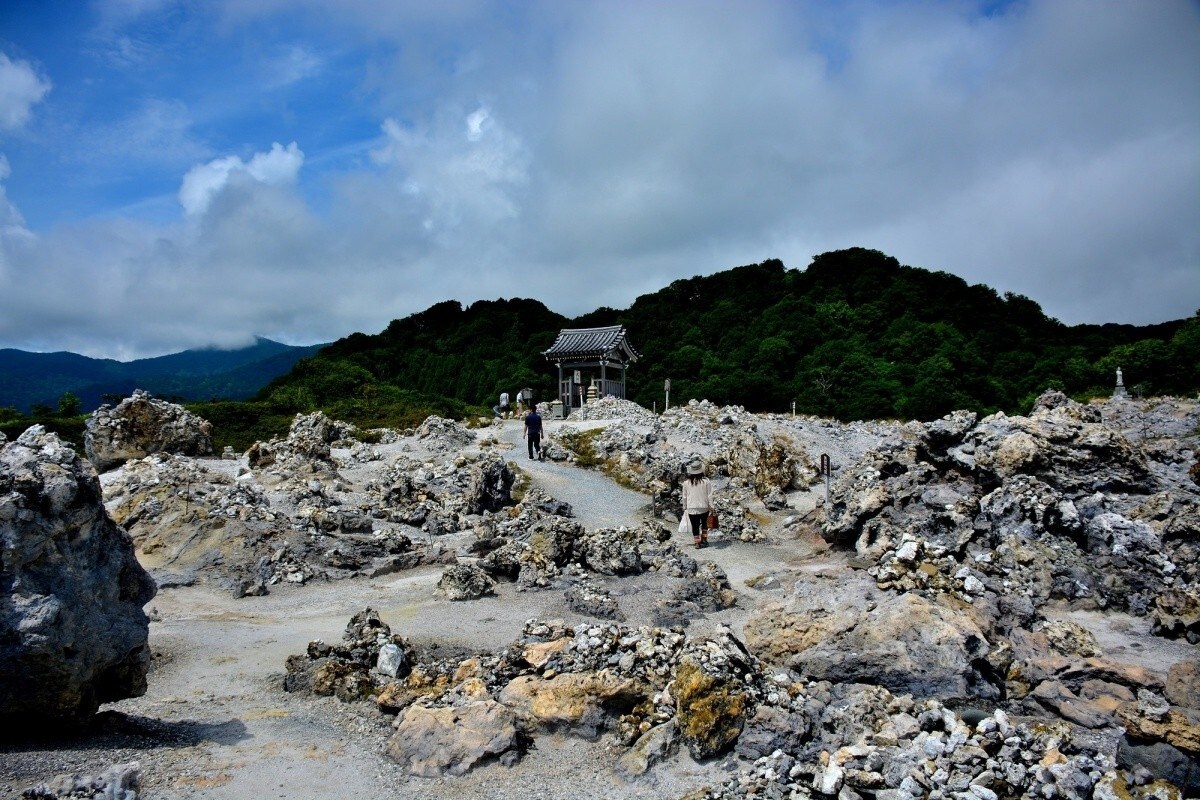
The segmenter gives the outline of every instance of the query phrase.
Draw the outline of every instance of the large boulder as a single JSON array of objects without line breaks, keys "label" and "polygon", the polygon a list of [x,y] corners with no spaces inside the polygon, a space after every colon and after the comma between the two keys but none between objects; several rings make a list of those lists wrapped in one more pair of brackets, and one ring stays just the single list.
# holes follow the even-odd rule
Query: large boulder
[{"label": "large boulder", "polygon": [[676,673],[674,690],[676,697],[676,718],[682,741],[694,759],[701,760],[715,756],[732,746],[742,731],[752,710],[752,703],[742,681],[727,675],[710,673],[694,660],[683,660]]},{"label": "large boulder", "polygon": [[1200,588],[1195,587],[1170,588],[1155,598],[1151,613],[1152,633],[1169,638],[1185,638],[1193,644],[1200,643]]},{"label": "large boulder", "polygon": [[918,697],[933,697],[945,700],[961,700],[976,696],[994,698],[996,690],[979,670],[991,648],[983,634],[968,617],[932,603],[916,594],[906,594],[885,601],[865,614],[846,632],[793,655],[787,664],[804,675],[832,681],[866,683],[888,687],[893,693],[908,693]]},{"label": "large boulder", "polygon": [[429,778],[439,777],[444,774],[460,776],[477,766],[497,760],[511,766],[519,757],[520,740],[512,713],[494,700],[485,699],[473,701],[457,707],[436,708],[414,705],[403,711],[397,721],[396,732],[388,742],[387,755],[408,769],[413,775]]},{"label": "large boulder", "polygon": [[154,453],[170,453],[192,456],[213,455],[212,424],[189,412],[181,406],[156,399],[142,390],[135,390],[132,396],[123,400],[114,408],[103,404],[86,421],[85,448],[88,457],[98,470],[106,470],[132,459],[143,458]]},{"label": "large boulder", "polygon": [[609,669],[594,672],[558,674],[551,678],[529,675],[516,677],[499,693],[498,701],[512,711],[525,727],[531,730],[568,731],[585,739],[593,739],[606,729],[613,727],[617,718],[645,700],[649,694],[648,687],[640,681],[619,675]]},{"label": "large boulder", "polygon": [[986,664],[992,649],[983,631],[972,616],[931,601],[915,593],[893,595],[874,588],[868,576],[861,573],[834,570],[817,574],[785,603],[772,604],[751,615],[744,628],[748,646],[766,662],[791,668],[811,678],[838,683],[859,683],[884,686],[895,693],[960,701],[972,697],[994,698],[998,690]]},{"label": "large boulder", "polygon": [[52,727],[82,723],[103,703],[144,694],[149,663],[148,619],[142,608],[156,592],[154,583],[135,559],[131,537],[106,514],[96,470],[54,435],[36,425],[0,450],[0,724],[13,731],[13,725]]}]

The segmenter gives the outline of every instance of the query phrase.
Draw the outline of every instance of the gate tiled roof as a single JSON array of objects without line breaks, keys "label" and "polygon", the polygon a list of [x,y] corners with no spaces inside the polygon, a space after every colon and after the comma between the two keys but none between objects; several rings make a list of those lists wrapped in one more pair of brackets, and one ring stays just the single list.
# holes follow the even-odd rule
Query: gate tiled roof
[{"label": "gate tiled roof", "polygon": [[639,355],[629,343],[623,326],[610,326],[606,327],[579,329],[562,329],[551,347],[543,353],[548,360],[560,361],[575,360],[595,360],[606,358],[627,362],[637,361]]}]

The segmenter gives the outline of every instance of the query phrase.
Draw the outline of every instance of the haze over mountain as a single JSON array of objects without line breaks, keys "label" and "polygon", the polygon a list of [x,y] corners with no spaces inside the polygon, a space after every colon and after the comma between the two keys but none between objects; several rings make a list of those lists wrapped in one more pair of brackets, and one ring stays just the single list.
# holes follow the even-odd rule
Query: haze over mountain
[{"label": "haze over mountain", "polygon": [[137,387],[161,396],[193,400],[214,398],[243,399],[251,397],[270,380],[289,371],[298,359],[313,355],[321,346],[294,347],[259,337],[253,346],[229,350],[209,349],[191,350],[159,357],[123,362],[107,359],[96,359],[72,353],[35,353],[12,349],[0,349],[0,406],[10,406],[27,413],[36,403],[51,406],[67,391],[78,397],[84,410],[90,411],[106,400],[127,395]]}]

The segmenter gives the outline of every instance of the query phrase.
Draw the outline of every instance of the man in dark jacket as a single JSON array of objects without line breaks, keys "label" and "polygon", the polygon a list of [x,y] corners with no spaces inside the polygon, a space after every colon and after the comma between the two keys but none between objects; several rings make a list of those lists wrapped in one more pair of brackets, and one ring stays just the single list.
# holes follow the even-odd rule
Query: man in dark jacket
[{"label": "man in dark jacket", "polygon": [[538,414],[535,406],[526,416],[524,420],[524,430],[523,434],[527,441],[528,454],[530,459],[534,459],[536,450],[538,460],[542,460],[540,443],[542,432],[542,419]]}]

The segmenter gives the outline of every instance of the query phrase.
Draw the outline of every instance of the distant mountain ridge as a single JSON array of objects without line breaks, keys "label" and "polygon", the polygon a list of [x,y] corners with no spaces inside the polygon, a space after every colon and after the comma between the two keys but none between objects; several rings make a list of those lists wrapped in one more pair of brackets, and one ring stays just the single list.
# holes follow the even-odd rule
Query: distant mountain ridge
[{"label": "distant mountain ridge", "polygon": [[127,362],[92,358],[68,352],[40,353],[0,348],[0,407],[12,407],[27,414],[35,404],[43,404],[52,407],[64,393],[70,392],[80,398],[84,411],[91,411],[114,396],[126,396],[138,387],[157,396],[193,400],[216,398],[239,400],[250,398],[274,378],[288,373],[300,359],[314,355],[325,345],[291,346],[257,336],[255,344],[242,348],[227,350],[204,348]]}]

